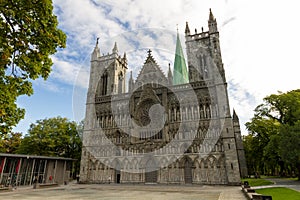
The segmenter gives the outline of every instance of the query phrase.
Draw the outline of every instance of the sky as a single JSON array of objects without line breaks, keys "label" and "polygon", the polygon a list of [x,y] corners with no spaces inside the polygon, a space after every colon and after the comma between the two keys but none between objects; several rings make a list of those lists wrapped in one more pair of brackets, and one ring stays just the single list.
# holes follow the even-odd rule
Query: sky
[{"label": "sky", "polygon": [[26,109],[25,118],[12,130],[26,134],[30,124],[42,119],[60,116],[78,122],[84,119],[85,113],[85,103],[89,77],[90,57],[98,36],[101,54],[111,53],[114,43],[117,42],[119,54],[123,55],[126,51],[128,62],[128,72],[132,71],[135,79],[147,56],[147,51],[150,47],[154,57],[166,75],[169,63],[173,66],[175,49],[176,29],[178,28],[184,50],[184,28],[187,20],[192,34],[195,29],[201,30],[202,26],[206,32],[208,28],[207,22],[210,7],[217,20],[220,34],[220,43],[228,87],[229,99],[231,110],[234,108],[240,120],[242,134],[248,134],[244,124],[253,117],[255,107],[263,102],[262,99],[266,96],[280,91],[284,92],[300,88],[299,69],[300,26],[298,20],[300,16],[298,1],[294,0],[279,1],[275,0],[173,0],[105,0],[54,0],[54,13],[58,18],[59,26],[67,35],[67,48],[59,49],[56,54],[51,56],[54,63],[50,77],[45,81],[41,79],[33,81],[34,94],[30,96],[20,96],[17,101],[18,106]]}]

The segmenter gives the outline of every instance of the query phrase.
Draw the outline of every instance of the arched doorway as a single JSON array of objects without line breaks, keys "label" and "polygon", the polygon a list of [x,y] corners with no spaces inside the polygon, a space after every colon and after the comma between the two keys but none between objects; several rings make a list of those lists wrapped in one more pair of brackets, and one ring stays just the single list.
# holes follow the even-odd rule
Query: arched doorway
[{"label": "arched doorway", "polygon": [[154,160],[152,159],[151,159],[147,161],[145,168],[145,183],[157,183],[157,168]]},{"label": "arched doorway", "polygon": [[184,178],[185,184],[192,184],[192,160],[188,157],[186,157],[184,163]]}]

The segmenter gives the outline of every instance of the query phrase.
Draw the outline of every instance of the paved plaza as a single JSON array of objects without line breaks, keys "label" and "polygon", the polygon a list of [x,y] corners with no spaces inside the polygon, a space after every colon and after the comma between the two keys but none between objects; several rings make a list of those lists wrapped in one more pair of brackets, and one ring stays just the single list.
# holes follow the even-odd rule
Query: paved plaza
[{"label": "paved plaza", "polygon": [[237,186],[206,186],[184,185],[134,185],[112,184],[106,185],[94,184],[90,185],[86,184],[78,184],[72,183],[65,186],[41,189],[32,189],[32,187],[21,187],[9,192],[0,192],[0,199],[10,200],[11,199],[18,199],[27,200],[31,199],[35,200],[56,199],[98,199],[109,200],[118,199],[124,200],[130,199],[135,200],[139,199],[152,200],[161,200],[159,199],[168,200],[233,200],[242,200],[246,199],[241,190],[241,187]]}]

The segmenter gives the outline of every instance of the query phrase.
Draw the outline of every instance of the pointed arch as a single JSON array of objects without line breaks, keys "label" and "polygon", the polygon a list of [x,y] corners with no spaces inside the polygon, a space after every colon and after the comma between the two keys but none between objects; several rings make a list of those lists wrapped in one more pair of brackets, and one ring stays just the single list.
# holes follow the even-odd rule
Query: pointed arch
[{"label": "pointed arch", "polygon": [[115,158],[111,163],[111,167],[115,169],[116,170],[121,170],[122,166],[122,165],[119,159],[117,158]]},{"label": "pointed arch", "polygon": [[193,163],[192,159],[188,156],[184,156],[181,160],[181,165],[184,170],[184,182],[187,184],[191,184],[193,182],[193,178],[192,174]]},{"label": "pointed arch", "polygon": [[100,86],[100,95],[107,95],[108,83],[108,74],[107,70],[105,70],[101,77],[100,84],[99,82]]},{"label": "pointed arch", "polygon": [[120,73],[118,75],[118,94],[124,93],[123,92],[123,88],[124,76],[122,71],[120,71]]},{"label": "pointed arch", "polygon": [[145,168],[145,182],[152,183],[156,183],[157,181],[158,174],[157,171],[158,167],[156,161],[153,157],[150,157],[146,163]]},{"label": "pointed arch", "polygon": [[209,168],[213,168],[216,167],[217,163],[217,160],[215,156],[211,155],[209,155],[206,160],[207,164]]},{"label": "pointed arch", "polygon": [[162,157],[159,162],[160,163],[160,167],[164,168],[168,167],[167,164],[168,166],[168,161],[166,157]]},{"label": "pointed arch", "polygon": [[193,165],[195,168],[201,168],[201,160],[198,155],[194,160]]}]

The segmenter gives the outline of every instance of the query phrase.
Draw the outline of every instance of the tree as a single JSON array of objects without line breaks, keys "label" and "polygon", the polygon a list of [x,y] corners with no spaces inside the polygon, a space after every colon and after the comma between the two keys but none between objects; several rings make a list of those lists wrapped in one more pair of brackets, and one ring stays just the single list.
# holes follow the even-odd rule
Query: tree
[{"label": "tree", "polygon": [[267,117],[267,118],[275,120],[281,124],[285,124],[292,125],[296,123],[300,118],[300,89],[296,90],[290,91],[286,93],[279,92],[279,94],[273,94],[264,98],[265,103],[258,106],[255,110],[255,116]]},{"label": "tree", "polygon": [[55,156],[72,158],[77,159],[76,166],[78,167],[77,170],[79,170],[79,164],[81,156],[81,150],[82,144],[79,133],[77,129],[78,127],[76,122],[71,122],[66,118],[58,117],[46,119],[38,120],[35,124],[31,124],[27,134],[25,136],[21,143],[20,147],[18,148],[17,152],[23,154],[39,155],[46,156]]},{"label": "tree", "polygon": [[246,161],[249,174],[255,174],[261,167],[261,161],[263,157],[263,152],[259,150],[261,150],[261,146],[259,144],[259,138],[255,137],[251,134],[244,136],[243,137],[243,144],[245,152]]},{"label": "tree", "polygon": [[57,28],[58,24],[57,18],[53,13],[52,0],[1,0],[0,3],[0,134],[7,134],[24,116],[25,110],[17,107],[16,102],[18,96],[23,95],[29,95],[33,94],[32,84],[31,81],[40,77],[47,79],[51,70],[52,62],[50,56],[56,52],[58,47],[65,48],[66,36],[61,30]]},{"label": "tree", "polygon": [[278,146],[279,148],[279,153],[285,163],[289,164],[292,168],[297,168],[298,170],[298,180],[300,180],[300,120],[298,120],[293,126],[287,125],[282,126],[279,136],[279,141],[280,141]]},{"label": "tree", "polygon": [[[255,150],[251,150],[247,153],[261,155],[262,151],[264,156],[256,156],[251,162],[263,164],[263,168],[259,169],[263,172],[271,170],[273,174],[277,165],[280,165],[280,174],[282,174],[286,163],[291,169],[298,165],[298,161],[295,156],[292,156],[291,152],[296,152],[289,148],[292,147],[299,147],[296,137],[299,132],[297,127],[300,120],[300,89],[284,93],[280,92],[277,94],[273,94],[264,98],[264,103],[256,107],[254,116],[251,121],[246,123],[246,126],[250,133],[256,140],[256,144],[259,148],[259,153]],[[254,141],[254,139],[250,140],[244,140],[245,146],[250,145],[249,143]],[[298,167],[298,174],[300,174],[300,167]]]},{"label": "tree", "polygon": [[278,134],[279,128],[279,123],[274,120],[275,119],[270,119],[263,117],[259,115],[255,115],[251,120],[252,121],[245,124],[247,129],[250,131],[249,135],[245,137],[244,144],[246,146],[252,146],[252,148],[247,151],[246,148],[246,157],[252,156],[252,160],[247,162],[248,163],[253,162],[250,167],[254,167],[256,170],[251,172],[264,172],[267,166],[271,166],[272,175],[275,170],[273,163],[278,161],[274,161],[274,158],[278,155],[269,156],[269,152],[274,149],[269,148],[268,151],[264,148],[269,144],[271,136]]},{"label": "tree", "polygon": [[1,138],[0,143],[0,152],[3,153],[16,153],[16,151],[21,143],[22,137],[22,133],[13,133],[13,132],[6,135]]},{"label": "tree", "polygon": [[279,164],[280,168],[280,174],[283,174],[284,166],[284,164],[281,158],[278,147],[280,143],[280,141],[278,135],[271,135],[269,139],[269,142],[264,146],[260,149],[263,149],[263,158],[262,160],[265,164],[265,168],[268,175],[269,175],[271,171],[271,175],[274,175],[275,173],[276,168]]}]

